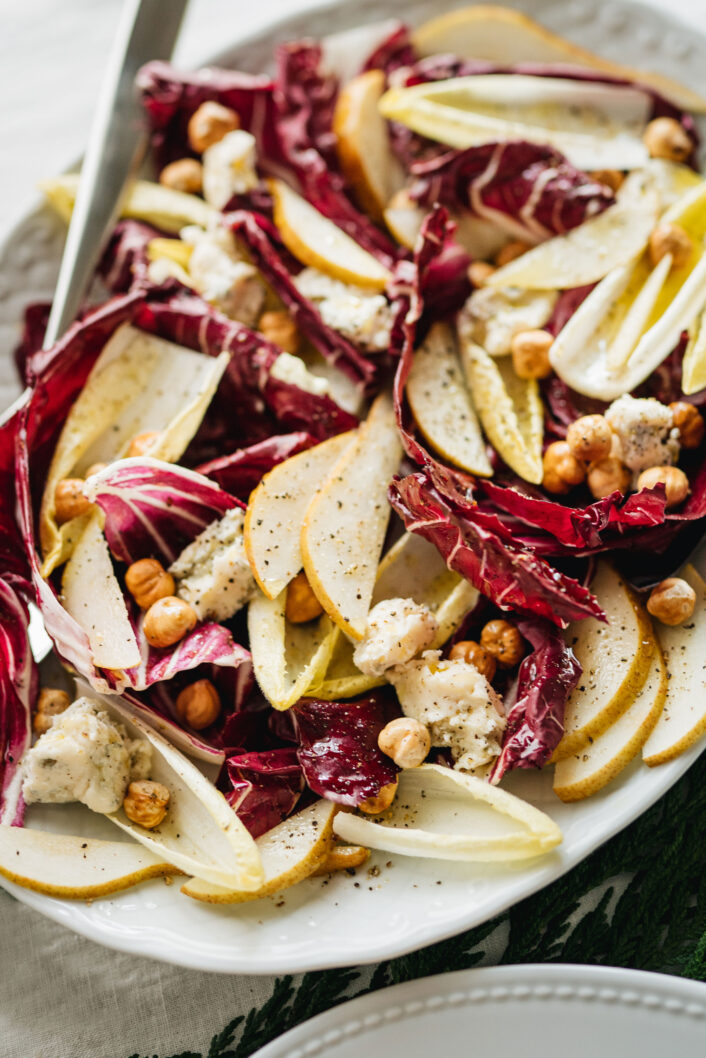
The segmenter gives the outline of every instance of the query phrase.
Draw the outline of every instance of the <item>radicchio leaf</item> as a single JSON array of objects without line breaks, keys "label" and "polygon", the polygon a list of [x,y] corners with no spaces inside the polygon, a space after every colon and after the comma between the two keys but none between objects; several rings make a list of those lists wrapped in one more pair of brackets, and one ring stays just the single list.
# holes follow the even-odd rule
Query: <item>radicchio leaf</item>
[{"label": "radicchio leaf", "polygon": [[38,688],[38,671],[29,646],[28,633],[29,616],[26,602],[19,592],[19,586],[8,579],[0,578],[0,824],[22,826],[24,807],[21,791],[20,761],[31,741],[31,710],[34,705]]},{"label": "radicchio leaf", "polygon": [[522,636],[531,643],[533,650],[521,663],[504,734],[501,753],[495,762],[490,778],[491,783],[497,784],[507,772],[516,768],[540,768],[549,761],[564,732],[564,715],[566,703],[581,675],[582,669],[571,648],[567,646],[555,628],[545,621],[518,621],[517,626]]},{"label": "radicchio leaf", "polygon": [[137,281],[146,281],[149,267],[148,246],[152,239],[165,236],[162,232],[150,225],[133,219],[122,219],[116,224],[104,251],[98,268],[106,286],[114,293],[126,292]]},{"label": "radicchio leaf", "polygon": [[300,431],[290,434],[276,435],[249,447],[237,450],[229,455],[217,458],[203,464],[197,468],[199,473],[217,482],[219,486],[246,504],[250,494],[265,474],[281,462],[317,444],[317,439],[307,432]]},{"label": "radicchio leaf", "polygon": [[226,794],[226,798],[254,839],[265,833],[291,815],[305,788],[305,780],[296,750],[292,748],[281,748],[231,757],[226,761],[228,776],[233,789]]}]

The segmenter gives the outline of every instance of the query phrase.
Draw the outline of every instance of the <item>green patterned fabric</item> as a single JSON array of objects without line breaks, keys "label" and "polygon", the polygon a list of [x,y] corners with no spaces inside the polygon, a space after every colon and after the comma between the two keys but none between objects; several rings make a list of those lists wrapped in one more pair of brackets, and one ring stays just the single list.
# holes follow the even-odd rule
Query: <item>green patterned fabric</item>
[{"label": "green patterned fabric", "polygon": [[376,966],[326,971],[276,979],[270,999],[246,1016],[237,1016],[215,1035],[206,1051],[187,1050],[171,1055],[134,1055],[130,1058],[249,1058],[255,1051],[294,1026],[356,995],[428,975],[469,968],[488,961],[485,949],[491,937],[505,940],[499,963],[561,962],[611,965],[681,975],[706,982],[706,756],[702,756],[677,786],[641,818],[557,882],[489,922],[459,936]]}]

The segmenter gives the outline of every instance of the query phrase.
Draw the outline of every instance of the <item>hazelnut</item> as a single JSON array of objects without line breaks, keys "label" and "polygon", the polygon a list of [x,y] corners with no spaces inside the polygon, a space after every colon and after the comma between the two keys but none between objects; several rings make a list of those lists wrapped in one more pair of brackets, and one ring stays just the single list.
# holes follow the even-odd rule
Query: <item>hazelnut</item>
[{"label": "hazelnut", "polygon": [[423,763],[431,748],[431,741],[430,734],[425,725],[415,719],[402,716],[391,721],[383,727],[378,736],[378,745],[381,751],[392,759],[399,767],[404,769],[417,767]]},{"label": "hazelnut", "polygon": [[553,337],[547,331],[538,329],[519,332],[513,336],[511,343],[512,360],[514,369],[519,378],[526,379],[542,379],[547,377],[552,373],[552,368],[549,358],[549,351],[553,343]]},{"label": "hazelnut", "polygon": [[543,455],[543,475],[542,484],[546,491],[556,495],[566,494],[571,488],[582,483],[586,475],[585,466],[572,453],[566,441],[557,441],[549,445]]},{"label": "hazelnut", "polygon": [[197,622],[197,615],[191,606],[183,600],[175,596],[166,596],[151,605],[145,614],[143,628],[145,636],[149,644],[156,648],[166,648],[181,640],[186,634],[194,628]]},{"label": "hazelnut", "polygon": [[213,101],[206,101],[199,106],[188,121],[187,134],[189,144],[194,151],[201,154],[209,147],[223,139],[225,135],[239,128],[240,122],[237,111]]},{"label": "hazelnut", "polygon": [[668,466],[648,468],[639,475],[637,483],[637,490],[653,488],[659,483],[664,483],[666,491],[666,508],[672,508],[681,504],[686,498],[690,491],[688,478],[682,470],[676,467]]},{"label": "hazelnut", "polygon": [[99,473],[106,469],[109,464],[101,462],[97,462],[92,464],[86,469],[85,474],[85,479]]},{"label": "hazelnut", "polygon": [[285,352],[296,355],[300,347],[300,336],[297,326],[289,312],[285,311],[269,311],[262,314],[258,324],[258,330],[267,340],[278,346]]},{"label": "hazelnut", "polygon": [[289,584],[287,588],[285,615],[287,620],[296,624],[308,622],[320,616],[323,612],[323,608],[311,587],[305,574],[302,570]]},{"label": "hazelnut", "polygon": [[459,660],[473,665],[488,681],[492,681],[496,673],[497,665],[496,658],[477,642],[464,640],[456,643],[451,647],[448,656],[450,660]]},{"label": "hazelnut", "polygon": [[680,122],[670,117],[660,117],[649,122],[643,134],[643,141],[651,157],[656,158],[661,158],[676,162],[685,162],[692,153],[694,145],[690,137]]},{"label": "hazelnut", "polygon": [[685,401],[679,401],[668,404],[673,415],[674,426],[679,430],[679,438],[681,446],[686,449],[693,449],[699,447],[703,440],[705,428],[703,417],[695,406]]},{"label": "hazelnut", "polygon": [[630,471],[620,460],[612,456],[592,462],[588,467],[587,482],[590,492],[595,499],[602,499],[617,491],[624,493],[629,489],[632,478]]},{"label": "hazelnut", "polygon": [[362,846],[345,846],[339,845],[332,848],[321,866],[316,869],[313,876],[319,876],[342,870],[350,870],[363,865],[370,858],[370,850]]},{"label": "hazelnut", "polygon": [[661,223],[654,228],[650,235],[648,245],[650,259],[654,267],[669,253],[672,257],[672,267],[677,268],[683,267],[689,260],[692,254],[694,246],[691,238],[685,230],[677,224],[667,223]]},{"label": "hazelnut", "polygon": [[520,240],[513,240],[505,245],[498,253],[495,258],[495,265],[500,268],[521,256],[531,248],[529,244]]},{"label": "hazelnut", "polygon": [[484,286],[487,280],[497,269],[488,262],[483,260],[475,260],[468,266],[467,273],[467,277],[472,286],[476,288]]},{"label": "hazelnut", "polygon": [[176,700],[176,710],[178,717],[194,730],[199,731],[208,727],[216,721],[221,711],[221,703],[217,689],[209,679],[200,679],[186,687],[180,692]]},{"label": "hazelnut", "polygon": [[83,493],[84,480],[79,478],[64,478],[57,483],[54,494],[55,520],[59,525],[85,514],[90,510],[92,504]]},{"label": "hazelnut", "polygon": [[202,191],[203,171],[202,165],[198,160],[191,158],[183,158],[169,164],[163,168],[159,175],[159,183],[163,186],[174,190],[191,194],[198,194]]},{"label": "hazelnut", "polygon": [[140,608],[147,611],[154,603],[163,598],[174,595],[175,589],[174,577],[166,570],[158,560],[149,558],[136,561],[129,566],[125,575],[126,586]]},{"label": "hazelnut", "polygon": [[494,657],[501,668],[508,668],[517,665],[522,659],[525,652],[523,640],[516,627],[504,619],[494,619],[487,623],[482,630],[479,644]]},{"label": "hazelnut", "polygon": [[612,432],[608,422],[601,414],[594,414],[580,417],[570,424],[567,430],[566,441],[572,454],[576,459],[592,462],[604,459],[610,455],[612,443]]},{"label": "hazelnut", "polygon": [[619,170],[611,169],[601,169],[590,172],[589,175],[596,181],[606,186],[615,192],[621,187],[625,179],[625,174]]},{"label": "hazelnut", "polygon": [[33,721],[33,729],[39,736],[47,732],[53,723],[54,717],[67,709],[70,704],[70,698],[68,694],[60,689],[48,688],[43,688],[40,692]]},{"label": "hazelnut", "polygon": [[649,613],[663,624],[674,626],[681,624],[689,619],[693,615],[696,599],[696,594],[693,588],[684,580],[680,578],[667,578],[655,587],[651,592],[647,602],[647,609]]},{"label": "hazelnut", "polygon": [[146,780],[136,780],[129,784],[126,795],[123,801],[123,809],[129,820],[147,829],[158,827],[165,817],[170,799],[170,793],[167,787],[160,783]]},{"label": "hazelnut", "polygon": [[156,431],[150,431],[136,435],[131,441],[126,453],[126,458],[139,458],[149,453],[161,437],[161,433]]},{"label": "hazelnut", "polygon": [[357,807],[366,814],[378,814],[383,812],[390,807],[393,802],[397,792],[398,784],[397,780],[385,785],[380,788],[377,795],[370,797],[361,802]]}]

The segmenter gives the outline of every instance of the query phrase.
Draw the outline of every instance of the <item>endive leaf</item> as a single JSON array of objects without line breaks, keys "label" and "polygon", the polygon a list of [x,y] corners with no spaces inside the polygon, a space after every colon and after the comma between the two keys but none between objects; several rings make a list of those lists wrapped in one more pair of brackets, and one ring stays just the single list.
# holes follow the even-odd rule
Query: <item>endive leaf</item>
[{"label": "endive leaf", "polygon": [[[147,222],[163,231],[177,233],[185,226],[193,224],[206,228],[218,213],[202,199],[196,196],[168,188],[152,181],[136,180],[128,189],[121,202],[121,216]],[[72,173],[63,175],[41,183],[40,187],[53,207],[68,224],[71,218],[78,188],[79,174]]]},{"label": "endive leaf", "polygon": [[504,461],[522,478],[532,483],[540,484],[543,476],[542,459],[542,447],[544,427],[543,407],[537,381],[519,379],[514,370],[511,357],[492,358],[481,346],[460,334],[461,358],[467,381],[485,433]]},{"label": "endive leaf", "polygon": [[400,772],[397,796],[390,809],[375,818],[340,812],[334,821],[334,832],[345,841],[403,855],[473,862],[502,862],[525,859],[548,852],[562,841],[561,831],[554,821],[535,807],[515,796],[478,778],[438,765],[427,764]]},{"label": "endive leaf", "polygon": [[689,330],[689,339],[682,365],[682,385],[684,393],[688,395],[695,393],[706,387],[706,309],[702,309]]}]

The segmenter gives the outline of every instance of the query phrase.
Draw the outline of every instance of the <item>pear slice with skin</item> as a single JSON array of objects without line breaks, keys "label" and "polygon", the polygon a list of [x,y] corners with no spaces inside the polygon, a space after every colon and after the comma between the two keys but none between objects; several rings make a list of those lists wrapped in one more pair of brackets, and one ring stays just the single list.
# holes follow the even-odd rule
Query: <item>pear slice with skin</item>
[{"label": "pear slice with skin", "polygon": [[333,130],[337,138],[337,151],[343,172],[362,208],[377,222],[383,221],[383,208],[392,195],[402,187],[404,180],[402,168],[392,152],[387,126],[377,107],[385,86],[385,76],[383,70],[373,69],[360,74],[342,86],[337,99],[333,120]]},{"label": "pear slice with skin", "polygon": [[0,826],[0,874],[17,885],[51,896],[66,899],[86,899],[109,895],[151,878],[184,873],[138,844],[130,842],[115,842],[9,826]]},{"label": "pear slice with skin", "polygon": [[[187,225],[196,225],[205,229],[220,214],[198,196],[168,188],[151,181],[138,180],[129,184],[122,199],[120,216],[147,222],[165,232],[178,233]],[[45,181],[39,185],[53,207],[68,224],[71,218],[78,188],[79,174],[71,173]]]},{"label": "pear slice with skin", "polygon": [[572,647],[583,670],[579,683],[568,699],[565,712],[565,733],[554,754],[553,761],[562,760],[577,754],[621,717],[633,703],[646,680],[656,643],[650,619],[639,600],[608,562],[600,562],[590,588],[609,619],[607,625],[592,618],[571,624],[564,634],[567,644]]},{"label": "pear slice with skin", "polygon": [[350,431],[329,439],[280,463],[264,476],[250,497],[244,522],[244,547],[255,578],[260,588],[269,599],[276,599],[302,567],[299,531],[310,503],[333,467],[353,441],[355,433]]},{"label": "pear slice with skin", "polygon": [[596,793],[617,777],[639,752],[657,723],[665,704],[668,683],[666,665],[659,645],[654,653],[646,681],[625,713],[602,734],[592,739],[586,747],[575,754],[558,762],[554,773],[554,791],[563,802],[579,801]]},{"label": "pear slice with skin", "polygon": [[683,625],[674,627],[658,624],[657,633],[665,658],[669,675],[667,695],[664,709],[652,733],[643,748],[643,760],[651,767],[671,761],[690,748],[706,733],[706,655],[703,648],[706,638],[706,583],[690,564],[678,574],[690,584],[696,593],[696,603],[693,617]]},{"label": "pear slice with skin", "polygon": [[454,333],[448,324],[438,322],[433,325],[421,346],[416,350],[406,385],[406,396],[418,427],[424,437],[440,455],[457,466],[479,476],[492,476],[492,470],[472,399],[466,384],[457,351]]},{"label": "pear slice with skin", "polygon": [[348,235],[281,180],[269,179],[268,185],[274,201],[274,222],[287,249],[303,264],[315,268],[340,281],[367,289],[378,291],[383,291],[391,277],[388,270]]},{"label": "pear slice with skin", "polygon": [[347,448],[310,504],[302,526],[301,545],[304,569],[310,585],[329,617],[349,636],[358,640],[364,637],[377,571],[390,513],[387,491],[390,480],[398,468],[402,453],[393,405],[389,395],[384,393],[377,397],[351,445]]},{"label": "pear slice with skin", "polygon": [[403,855],[473,862],[505,862],[530,858],[548,852],[562,841],[561,830],[545,813],[510,793],[479,778],[443,766],[424,764],[400,773],[397,795],[391,807],[379,816],[365,817],[350,813],[340,813],[334,821],[334,832],[348,842]]},{"label": "pear slice with skin", "polygon": [[264,881],[255,891],[236,890],[209,884],[197,878],[190,879],[180,888],[183,893],[197,900],[218,904],[241,903],[258,899],[291,887],[311,875],[326,862],[333,845],[333,821],[339,806],[322,799],[293,815],[256,840],[256,844],[264,868]]}]

